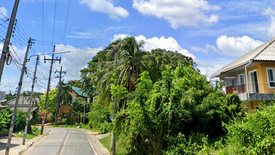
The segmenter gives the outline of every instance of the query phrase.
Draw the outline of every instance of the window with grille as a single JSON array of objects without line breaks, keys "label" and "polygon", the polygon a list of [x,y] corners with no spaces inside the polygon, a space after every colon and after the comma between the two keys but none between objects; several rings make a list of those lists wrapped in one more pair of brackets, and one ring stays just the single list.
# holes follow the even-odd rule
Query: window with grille
[{"label": "window with grille", "polygon": [[269,88],[275,88],[275,81],[274,76],[275,78],[274,73],[274,68],[267,68],[267,75]]}]

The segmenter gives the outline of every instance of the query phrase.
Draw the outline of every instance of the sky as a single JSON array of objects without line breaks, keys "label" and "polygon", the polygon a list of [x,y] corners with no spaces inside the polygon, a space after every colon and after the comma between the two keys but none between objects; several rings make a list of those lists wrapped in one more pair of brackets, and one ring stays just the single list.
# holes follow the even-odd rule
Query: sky
[{"label": "sky", "polygon": [[[25,73],[22,91],[30,91],[31,87],[36,59],[36,55],[41,54],[37,74],[37,81],[35,84],[35,91],[40,92],[46,92],[50,66],[50,61],[44,61],[44,57],[49,60],[52,55],[47,53],[52,53],[55,45],[55,52],[70,51],[70,53],[58,54],[54,56],[61,59],[61,63],[57,62],[53,62],[53,70],[51,78],[51,89],[56,87],[58,83],[57,75],[54,71],[60,71],[61,66],[66,73],[62,79],[66,82],[70,80],[80,80],[80,69],[87,67],[87,63],[101,50],[114,40],[128,36],[135,36],[138,41],[145,41],[143,49],[149,52],[151,49],[160,48],[178,52],[191,57],[196,62],[201,73],[208,77],[216,71],[275,36],[275,1],[273,0],[195,0],[21,0],[18,9],[16,17],[17,21],[12,35],[10,49],[13,59],[11,65],[5,65],[0,87],[0,91],[12,92],[16,92],[22,67],[23,58],[26,52],[27,44],[29,38],[35,39],[29,54],[30,61],[27,64],[27,75]],[[7,30],[8,25],[15,0],[7,0],[5,1],[0,1],[0,49],[2,49]]]}]

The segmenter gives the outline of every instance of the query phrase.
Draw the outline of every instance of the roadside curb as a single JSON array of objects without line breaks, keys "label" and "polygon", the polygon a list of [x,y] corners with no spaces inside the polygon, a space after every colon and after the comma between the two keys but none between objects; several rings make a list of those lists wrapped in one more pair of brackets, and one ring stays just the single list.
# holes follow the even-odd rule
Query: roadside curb
[{"label": "roadside curb", "polygon": [[86,129],[81,129],[83,130],[87,133],[86,134],[88,140],[96,155],[110,155],[110,153],[107,148],[104,147],[100,142],[97,137],[93,134],[92,133],[91,131]]},{"label": "roadside curb", "polygon": [[19,155],[23,154],[27,152],[29,152],[27,151],[31,149],[29,148],[31,148],[38,144],[43,140],[50,134],[52,133],[52,130],[48,130],[50,131],[45,131],[45,134],[41,135],[38,136],[30,140],[31,141],[32,141],[27,147],[27,148],[19,152]]}]

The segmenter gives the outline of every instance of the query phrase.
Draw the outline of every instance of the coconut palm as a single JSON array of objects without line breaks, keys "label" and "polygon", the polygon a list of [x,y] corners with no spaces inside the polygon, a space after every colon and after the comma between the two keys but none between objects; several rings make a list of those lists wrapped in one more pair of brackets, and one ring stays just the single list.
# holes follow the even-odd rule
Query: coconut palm
[{"label": "coconut palm", "polygon": [[60,102],[61,100],[63,104],[62,115],[63,117],[64,111],[65,104],[66,106],[67,104],[72,102],[72,95],[70,94],[71,88],[72,87],[64,86],[66,87],[61,87],[60,90],[60,94],[59,98],[60,96]]}]

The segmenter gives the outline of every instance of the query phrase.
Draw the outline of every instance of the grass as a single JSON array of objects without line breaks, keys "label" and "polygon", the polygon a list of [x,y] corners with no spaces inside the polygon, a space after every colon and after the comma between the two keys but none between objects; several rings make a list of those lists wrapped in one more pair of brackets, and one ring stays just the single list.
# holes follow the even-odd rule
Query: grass
[{"label": "grass", "polygon": [[[39,135],[40,133],[40,129],[34,129],[32,134],[28,134],[26,135],[26,139],[31,139]],[[17,133],[16,135],[19,137],[23,138],[24,136],[24,131],[19,132],[22,134]]]},{"label": "grass", "polygon": [[110,145],[111,143],[111,133],[110,135],[104,138],[98,140],[102,143],[100,144],[103,144],[109,151],[110,153],[111,151]]},{"label": "grass", "polygon": [[[125,136],[121,135],[119,135],[118,137],[117,135],[116,142],[116,153],[117,155],[121,155],[125,154],[125,151],[124,153],[122,147],[124,146],[123,143]],[[110,153],[112,153],[111,146],[111,133],[110,135],[104,138],[100,139],[99,140],[102,145],[106,148],[107,148]]]}]

